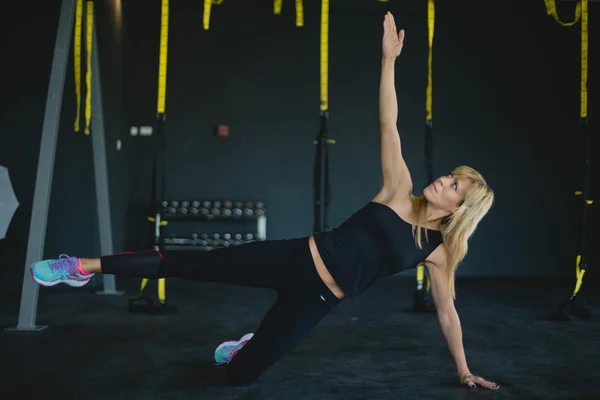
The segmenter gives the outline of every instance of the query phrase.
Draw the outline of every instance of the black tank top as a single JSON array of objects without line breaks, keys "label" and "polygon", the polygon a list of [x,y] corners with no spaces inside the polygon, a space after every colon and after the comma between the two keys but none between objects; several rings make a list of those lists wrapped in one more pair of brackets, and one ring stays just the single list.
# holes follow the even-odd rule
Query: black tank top
[{"label": "black tank top", "polygon": [[442,242],[441,231],[427,230],[428,241],[422,233],[422,249],[418,248],[412,233],[412,225],[403,220],[393,209],[386,205],[371,201],[350,217],[337,228],[331,231],[314,234],[316,245],[324,263],[336,282],[341,288],[349,299],[356,297],[378,281],[386,277],[411,268],[416,268],[418,264],[426,259]]}]

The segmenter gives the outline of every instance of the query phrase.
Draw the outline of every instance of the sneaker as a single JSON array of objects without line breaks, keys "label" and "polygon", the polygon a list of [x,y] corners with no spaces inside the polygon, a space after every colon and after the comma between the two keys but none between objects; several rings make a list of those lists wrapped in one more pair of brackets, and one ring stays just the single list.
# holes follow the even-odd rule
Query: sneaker
[{"label": "sneaker", "polygon": [[53,286],[60,283],[64,283],[71,286],[80,287],[88,283],[95,273],[85,273],[80,268],[80,260],[75,257],[70,257],[62,253],[58,259],[52,259],[40,261],[35,263],[30,267],[30,271],[34,280],[43,286]]},{"label": "sneaker", "polygon": [[235,356],[248,342],[253,336],[253,333],[249,333],[245,335],[238,341],[228,341],[224,342],[217,347],[214,355],[217,365],[219,365],[231,362],[231,361]]}]

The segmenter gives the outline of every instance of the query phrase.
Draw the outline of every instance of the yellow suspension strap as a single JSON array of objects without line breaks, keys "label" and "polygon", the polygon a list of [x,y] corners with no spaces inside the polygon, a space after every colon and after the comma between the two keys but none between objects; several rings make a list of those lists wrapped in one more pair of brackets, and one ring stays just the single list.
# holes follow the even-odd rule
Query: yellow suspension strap
[{"label": "yellow suspension strap", "polygon": [[[432,119],[432,56],[434,32],[435,20],[435,7],[434,0],[428,0],[428,44],[429,48],[428,59],[428,81],[426,91],[426,119],[425,142],[425,165],[428,184],[434,180],[433,171],[433,154]],[[417,285],[414,297],[413,311],[421,312],[433,311],[433,307],[429,295],[431,287],[430,278],[425,276],[425,265],[420,264],[417,266],[416,277]]]},{"label": "yellow suspension strap", "polygon": [[282,0],[274,0],[274,15],[279,15],[281,14],[282,6]]},{"label": "yellow suspension strap", "polygon": [[221,5],[222,4],[224,0],[204,0],[203,24],[203,26],[204,30],[209,30],[210,25],[210,21],[212,9],[213,4],[217,5]]},{"label": "yellow suspension strap", "polygon": [[75,132],[79,132],[80,128],[80,118],[81,96],[81,43],[82,29],[83,7],[83,0],[77,0],[76,7],[74,34],[74,44],[73,48],[74,68],[75,90],[77,107],[76,112],[76,116],[74,124],[74,128]]},{"label": "yellow suspension strap", "polygon": [[329,118],[328,103],[328,70],[329,40],[329,0],[321,0],[320,59],[320,130],[315,141],[313,141],[317,148],[313,179],[314,189],[314,217],[315,215],[314,228],[314,232],[322,232],[328,230],[327,221],[328,208],[330,201],[330,189],[328,165],[329,164],[328,153],[328,144],[336,144],[335,140],[328,138],[328,122]]},{"label": "yellow suspension strap", "polygon": [[570,22],[563,22],[559,19],[556,7],[556,0],[544,0],[547,10],[547,14],[552,16],[559,24],[565,27],[572,26],[578,22],[581,16],[581,12],[582,8],[581,0],[579,0],[576,6],[574,20]]},{"label": "yellow suspension strap", "polygon": [[169,19],[169,0],[162,0],[161,11],[161,24],[160,33],[159,56],[158,88],[157,103],[157,116],[161,117],[164,116],[166,108],[166,93],[167,71],[168,41]]},{"label": "yellow suspension strap", "polygon": [[587,267],[585,255],[588,224],[588,207],[594,203],[590,198],[590,190],[589,185],[591,165],[591,157],[590,134],[588,129],[587,98],[588,58],[588,0],[579,0],[576,6],[574,20],[566,23],[559,20],[556,8],[555,0],[545,0],[547,14],[552,16],[561,26],[569,27],[581,20],[581,48],[580,61],[581,65],[580,78],[580,127],[582,146],[582,178],[580,182],[581,189],[575,192],[575,196],[581,196],[582,218],[578,239],[576,261],[576,282],[574,291],[555,315],[555,319],[567,319],[569,312],[581,318],[586,319],[590,318],[591,312],[581,296],[577,297],[580,290]]},{"label": "yellow suspension strap", "polygon": [[88,136],[90,132],[91,114],[91,91],[92,87],[91,83],[92,67],[92,55],[94,20],[94,1],[87,1],[86,24],[86,48],[87,52],[86,93],[86,103],[85,116],[86,120],[85,133]]},{"label": "yellow suspension strap", "polygon": [[304,15],[303,0],[296,0],[295,4],[296,6],[296,26],[301,28],[304,24]]},{"label": "yellow suspension strap", "polygon": [[[295,0],[296,14],[296,27],[300,27],[304,26],[304,13],[303,0]],[[282,1],[284,0],[274,0],[274,15],[279,15],[281,14],[282,6]]]},{"label": "yellow suspension strap", "polygon": [[329,62],[328,64],[329,54],[329,0],[322,0],[321,13],[320,47],[320,107],[321,115],[327,115],[328,111],[328,82]]}]

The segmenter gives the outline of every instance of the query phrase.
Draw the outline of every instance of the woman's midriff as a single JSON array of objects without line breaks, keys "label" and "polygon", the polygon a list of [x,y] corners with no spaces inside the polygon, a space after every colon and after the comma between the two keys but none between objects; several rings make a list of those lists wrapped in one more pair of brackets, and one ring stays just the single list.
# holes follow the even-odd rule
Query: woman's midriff
[{"label": "woman's midriff", "polygon": [[337,284],[325,265],[320,255],[313,237],[312,234],[309,238],[309,245],[313,260],[317,271],[320,277],[325,284],[332,292],[336,297],[340,300],[344,298],[344,293],[340,287]]}]

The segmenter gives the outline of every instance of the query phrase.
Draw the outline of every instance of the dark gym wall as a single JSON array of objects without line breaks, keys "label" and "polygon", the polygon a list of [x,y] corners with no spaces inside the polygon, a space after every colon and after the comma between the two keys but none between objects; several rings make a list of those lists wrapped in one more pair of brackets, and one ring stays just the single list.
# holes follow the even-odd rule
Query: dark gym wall
[{"label": "dark gym wall", "polygon": [[[516,275],[573,276],[574,190],[578,175],[579,59],[579,26],[564,29],[546,15],[543,1],[533,2],[508,1],[500,8],[486,13],[473,1],[437,2],[434,61],[434,166],[436,175],[444,174],[457,164],[470,164],[482,172],[496,191],[497,202],[472,239],[469,255],[458,273],[465,275],[511,276]],[[171,2],[167,113],[168,197],[255,198],[266,200],[269,210],[268,237],[273,238],[304,236],[312,231],[312,173],[315,151],[312,141],[319,130],[319,2],[305,2],[305,27],[296,28],[293,3],[284,2],[282,16],[272,16],[272,1],[253,2],[229,1],[214,7],[210,31],[202,30],[202,2]],[[417,192],[425,184],[423,146],[427,51],[426,7],[423,2],[368,3],[360,1],[332,1],[330,36],[330,131],[338,143],[331,147],[332,204],[329,224],[336,226],[375,195],[380,183],[377,99],[380,68],[381,21],[388,6],[395,13],[399,26],[407,30],[406,46],[398,62],[396,79],[399,101],[399,125],[404,152]],[[120,50],[110,2],[97,2],[101,52],[114,244],[116,251],[147,247],[146,204],[150,196],[151,138],[128,136],[129,126],[152,125],[155,117],[160,1],[123,1],[123,70],[118,57]],[[0,164],[8,167],[21,205],[5,240],[0,241],[3,260],[0,276],[5,287],[20,295],[45,103],[60,1],[45,1],[34,9],[22,2],[11,2],[5,12],[29,17],[8,19],[0,27],[4,36],[21,39],[4,43],[11,62],[4,62],[6,96],[2,96]],[[61,254],[98,255],[99,249],[96,215],[91,137],[73,131],[75,104],[71,57],[67,74],[44,256],[53,257]],[[600,40],[596,29],[590,31],[590,129],[597,133],[598,85],[595,74],[598,57],[592,45]],[[230,124],[232,136],[224,140],[213,137],[215,124]],[[599,20],[599,9],[592,3],[590,21]],[[564,20],[572,16],[572,7],[560,7]],[[116,152],[115,140],[123,140],[123,150]],[[590,259],[597,260],[596,248],[590,248]]]},{"label": "dark gym wall", "polygon": [[[1,128],[0,165],[7,166],[20,205],[12,222],[6,240],[0,240],[2,290],[7,288],[14,296],[19,296],[23,277],[41,138],[55,40],[62,1],[54,0],[38,4],[34,7],[24,2],[14,2],[6,5],[4,12],[15,16],[7,19],[0,27],[4,37],[15,39],[5,41],[5,59],[2,65],[4,72]],[[56,257],[60,254],[99,254],[100,249],[98,228],[92,143],[92,136],[82,133],[85,122],[85,49],[83,53],[81,124],[80,132],[74,132],[76,106],[72,51],[70,47],[57,143],[44,253],[44,257]],[[96,13],[101,64],[107,159],[114,245],[116,251],[122,250],[126,231],[125,213],[128,199],[128,160],[126,156],[128,136],[122,123],[122,70],[117,32],[111,22],[113,10],[110,2],[97,2]],[[122,151],[116,151],[116,139],[124,141]],[[17,18],[26,14],[27,18]]]},{"label": "dark gym wall", "polygon": [[[469,255],[459,273],[469,275],[573,275],[574,183],[578,176],[579,70],[579,28],[561,28],[545,11],[543,2],[505,2],[499,10],[485,12],[472,1],[437,4],[434,59],[434,174],[445,174],[458,164],[470,164],[482,172],[496,192],[497,202],[472,239]],[[312,172],[315,150],[312,142],[319,129],[319,2],[305,2],[305,27],[296,28],[293,3],[285,3],[280,17],[272,14],[272,2],[228,2],[213,8],[210,31],[202,30],[202,2],[172,2],[170,13],[168,90],[167,95],[167,197],[174,199],[205,198],[264,199],[269,207],[268,237],[287,238],[311,234],[313,227],[312,200]],[[378,114],[378,95],[381,49],[381,21],[388,6],[395,13],[398,26],[407,29],[406,46],[397,64],[396,81],[399,99],[399,125],[404,154],[412,171],[416,192],[425,185],[423,140],[427,55],[426,3],[422,2],[369,3],[356,1],[333,1],[331,7],[330,48],[330,133],[337,142],[330,150],[332,190],[331,225],[337,225],[373,197],[380,185]],[[129,125],[152,125],[155,113],[159,23],[159,3],[126,2],[127,48],[125,92]],[[137,138],[131,141],[131,204],[141,208],[150,196],[150,138]],[[137,235],[130,236],[132,247],[146,247],[143,222]],[[216,124],[229,124],[231,137],[218,139],[213,134]],[[597,103],[597,82],[590,80],[590,111]],[[590,55],[591,66],[598,57],[593,51]],[[567,5],[561,15],[573,15]],[[598,34],[593,31],[589,42],[594,43]],[[146,217],[140,211],[138,222]]]}]

